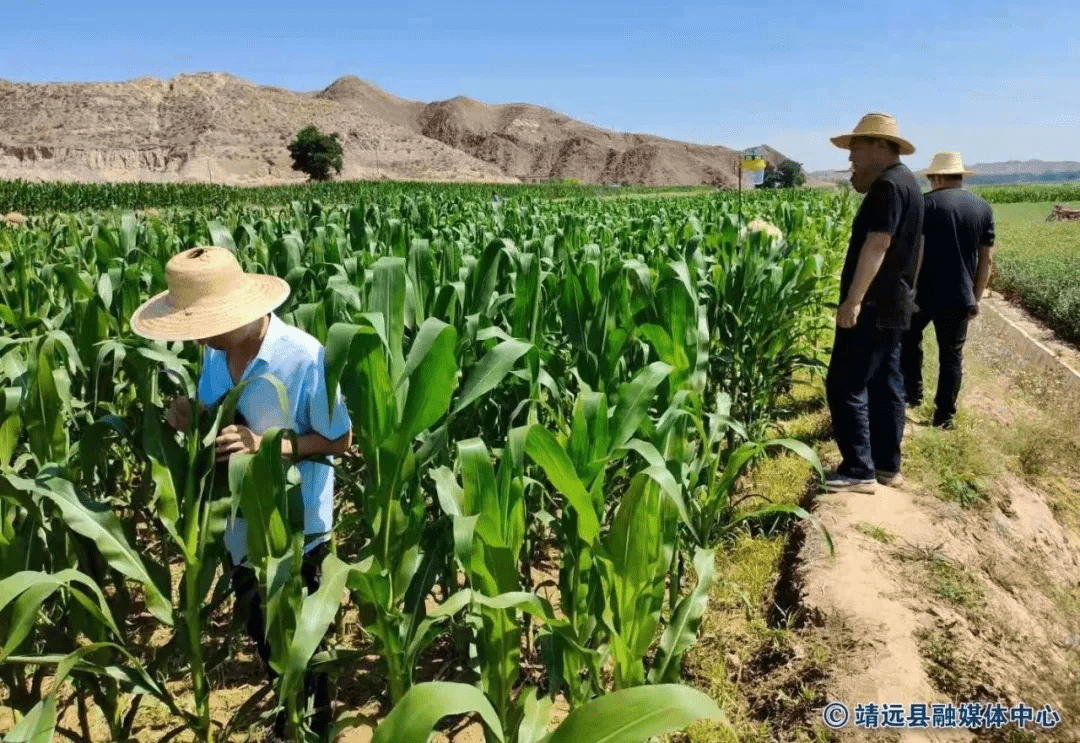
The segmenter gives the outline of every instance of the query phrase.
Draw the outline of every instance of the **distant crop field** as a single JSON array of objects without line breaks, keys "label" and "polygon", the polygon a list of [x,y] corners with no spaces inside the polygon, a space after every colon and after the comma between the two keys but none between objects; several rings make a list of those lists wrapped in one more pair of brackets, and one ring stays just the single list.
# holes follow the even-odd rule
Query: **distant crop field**
[{"label": "distant crop field", "polygon": [[[0,215],[14,211],[26,214],[38,214],[157,209],[196,209],[206,206],[265,207],[288,206],[294,201],[316,200],[325,205],[354,204],[361,200],[396,198],[407,195],[449,193],[470,199],[498,197],[502,199],[579,199],[636,197],[658,195],[703,195],[718,190],[712,186],[653,186],[582,183],[572,179],[554,179],[548,182],[521,184],[462,183],[454,184],[397,181],[341,181],[273,186],[244,187],[219,184],[139,182],[92,184],[54,182],[0,181]],[[989,186],[971,186],[971,190],[994,204],[1041,203],[1052,201],[1061,203],[1080,201],[1080,183]],[[815,190],[805,189],[778,189],[779,193]],[[751,188],[745,190],[746,194],[762,191]]]},{"label": "distant crop field", "polygon": [[1061,183],[1055,184],[1021,185],[989,186],[971,186],[971,190],[993,204],[1032,203],[1055,202],[1059,203],[1080,200],[1080,183]]},{"label": "distant crop field", "polygon": [[581,183],[571,178],[540,183],[519,184],[457,183],[453,184],[398,181],[339,181],[273,186],[244,187],[205,183],[128,182],[124,183],[94,184],[54,182],[0,181],[0,215],[15,211],[26,214],[71,213],[92,211],[162,209],[168,208],[193,209],[208,206],[255,206],[264,207],[285,206],[294,201],[317,200],[325,205],[354,204],[358,201],[430,194],[451,193],[461,198],[482,199],[496,195],[501,199],[518,198],[564,199],[674,194],[716,191],[711,186],[652,186]]},{"label": "distant crop field", "polygon": [[1046,217],[1052,212],[1055,203],[1064,203],[1069,206],[1080,207],[1080,199],[1069,201],[995,204],[997,250],[991,286],[1023,306],[1046,323],[1062,338],[1073,343],[1080,343],[1080,222],[1045,222]]}]

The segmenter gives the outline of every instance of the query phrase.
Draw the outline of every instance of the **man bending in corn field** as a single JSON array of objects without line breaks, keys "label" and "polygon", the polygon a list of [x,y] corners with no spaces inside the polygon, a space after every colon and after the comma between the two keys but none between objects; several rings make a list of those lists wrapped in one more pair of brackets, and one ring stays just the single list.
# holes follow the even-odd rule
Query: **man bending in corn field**
[{"label": "man bending in corn field", "polygon": [[827,491],[874,492],[877,483],[891,485],[899,482],[905,410],[900,363],[902,334],[910,326],[921,239],[924,206],[921,191],[913,174],[898,157],[914,153],[914,145],[899,136],[895,119],[888,114],[870,113],[863,117],[852,133],[831,138],[835,145],[850,152],[852,186],[866,196],[855,218],[842,275],[834,344],[825,386],[835,435],[843,461],[826,479]]},{"label": "man bending in corn field", "polygon": [[923,359],[921,344],[923,331],[933,321],[939,349],[939,373],[932,424],[943,429],[952,429],[962,380],[962,353],[970,320],[979,314],[980,302],[989,280],[995,236],[993,209],[984,199],[963,188],[963,177],[974,173],[965,169],[958,152],[943,152],[935,155],[929,168],[920,172],[929,178],[933,190],[925,195],[924,246],[923,260],[917,280],[916,309],[909,331],[905,334],[901,363],[908,406],[915,407],[921,404],[923,395],[922,371]]},{"label": "man bending in corn field", "polygon": [[[305,459],[311,457],[341,455],[351,446],[351,423],[340,391],[333,410],[329,411],[324,349],[314,337],[281,321],[273,312],[287,299],[290,289],[286,282],[277,277],[244,273],[232,252],[220,247],[201,247],[182,252],[170,260],[166,268],[167,290],[141,306],[132,319],[133,332],[156,341],[196,341],[205,348],[198,388],[198,403],[212,408],[236,386],[248,379],[253,380],[239,397],[237,421],[221,430],[215,444],[219,463],[238,453],[254,453],[260,449],[262,434],[271,428],[291,429],[297,434],[296,451],[288,439],[282,440],[282,455],[299,461],[306,541],[302,573],[309,594],[318,590],[321,563],[328,550],[333,522],[334,467]],[[254,570],[244,562],[246,551],[246,525],[242,517],[230,522],[224,538],[233,566],[233,589],[237,613],[245,622],[272,681],[276,673],[269,667],[270,649],[265,638],[264,612]],[[306,679],[308,698],[314,697],[315,716],[312,727],[324,739],[329,736],[330,700],[326,673]],[[171,403],[166,422],[177,430],[189,430],[192,415],[191,400],[178,396]],[[287,389],[289,410],[283,410],[274,386],[260,377],[269,373]],[[279,739],[284,736],[285,716],[280,714],[274,730]]]}]

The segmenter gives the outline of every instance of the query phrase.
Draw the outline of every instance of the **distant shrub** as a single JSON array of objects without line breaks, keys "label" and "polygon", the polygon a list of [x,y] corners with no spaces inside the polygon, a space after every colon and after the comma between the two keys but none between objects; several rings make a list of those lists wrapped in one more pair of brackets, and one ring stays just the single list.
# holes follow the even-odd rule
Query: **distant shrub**
[{"label": "distant shrub", "polygon": [[343,155],[338,133],[323,134],[315,126],[308,126],[300,130],[293,141],[288,147],[293,160],[293,169],[307,174],[313,181],[329,181],[331,168],[340,174],[343,164]]}]

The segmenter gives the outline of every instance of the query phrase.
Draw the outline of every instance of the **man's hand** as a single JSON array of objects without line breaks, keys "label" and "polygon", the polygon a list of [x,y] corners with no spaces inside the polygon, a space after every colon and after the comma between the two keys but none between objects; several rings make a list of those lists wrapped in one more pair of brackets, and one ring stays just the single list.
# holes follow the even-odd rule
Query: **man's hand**
[{"label": "man's hand", "polygon": [[220,431],[216,441],[216,461],[220,462],[228,460],[233,454],[242,453],[253,454],[257,452],[261,445],[262,437],[244,426],[230,425]]},{"label": "man's hand", "polygon": [[177,396],[172,400],[166,416],[166,421],[169,426],[178,431],[187,431],[191,423],[191,412],[192,414],[191,401],[185,396]]},{"label": "man's hand", "polygon": [[980,302],[976,301],[969,311],[969,317],[972,318],[977,317],[980,313]]},{"label": "man's hand", "polygon": [[838,306],[836,322],[839,327],[847,329],[855,327],[861,308],[861,303],[854,303],[849,301],[845,301]]}]

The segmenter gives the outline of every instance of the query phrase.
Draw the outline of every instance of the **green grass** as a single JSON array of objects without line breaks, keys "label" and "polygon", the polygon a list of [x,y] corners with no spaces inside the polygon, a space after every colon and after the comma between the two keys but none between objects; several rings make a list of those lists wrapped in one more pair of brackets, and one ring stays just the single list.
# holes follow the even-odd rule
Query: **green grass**
[{"label": "green grass", "polygon": [[[1062,339],[1080,344],[1080,222],[1044,222],[1053,209],[1054,202],[1017,204],[1000,204],[995,206],[996,242],[995,267],[990,286],[1016,302],[1048,324]],[[1079,206],[1080,202],[1070,202],[1070,206]]]},{"label": "green grass", "polygon": [[1000,470],[995,463],[996,453],[978,432],[978,426],[965,415],[958,414],[956,429],[949,431],[927,428],[909,439],[905,446],[905,475],[922,490],[934,493],[965,508],[979,508],[989,504],[992,493],[991,486]]},{"label": "green grass", "polygon": [[712,722],[695,723],[685,735],[672,736],[673,740],[695,743],[773,743],[781,730],[785,740],[813,743],[835,740],[835,736],[822,726],[813,711],[825,703],[823,683],[830,658],[828,649],[809,633],[769,625],[768,621],[786,537],[752,537],[743,533],[717,560],[717,580],[712,589],[701,642],[687,654],[687,669],[695,685],[710,694],[723,709],[731,728]]},{"label": "green grass", "polygon": [[893,549],[892,554],[896,559],[920,565],[922,570],[916,579],[923,584],[935,595],[950,602],[972,614],[977,612],[984,604],[985,592],[978,580],[968,572],[957,562],[942,555],[940,551],[943,544],[934,546],[914,545],[906,542]]},{"label": "green grass", "polygon": [[[981,423],[971,411],[959,403],[954,430],[946,431],[926,426],[932,418],[939,369],[938,350],[934,330],[932,324],[926,328],[923,339],[923,403],[911,411],[912,416],[920,425],[911,436],[904,438],[903,451],[905,478],[920,491],[934,494],[967,508],[983,507],[990,502],[992,483],[1002,470],[1000,454],[980,431]],[[965,362],[963,385],[967,387],[977,383],[986,372]]]},{"label": "green grass", "polygon": [[1073,208],[1080,208],[1080,201],[1064,202],[1042,201],[1040,202],[1012,203],[997,203],[993,205],[996,226],[1007,225],[1011,226],[1038,223],[1046,224],[1045,220],[1053,211],[1055,204],[1060,203]]},{"label": "green grass", "polygon": [[784,537],[758,538],[743,535],[717,559],[717,579],[710,593],[710,604],[704,620],[703,639],[687,656],[688,670],[701,681],[697,684],[717,700],[734,729],[729,729],[715,723],[699,723],[691,727],[689,738],[694,743],[735,743],[739,741],[769,741],[767,724],[755,718],[740,692],[743,670],[752,659],[753,650],[772,639],[763,608],[773,587],[785,541]]},{"label": "green grass", "polygon": [[[812,448],[827,443],[831,431],[831,423],[827,406],[824,399],[823,382],[819,377],[812,382],[806,381],[806,373],[799,371],[796,376],[798,383],[792,388],[790,408],[771,436],[798,439]],[[750,469],[746,484],[751,491],[771,502],[797,504],[805,493],[809,479],[817,476],[812,465],[804,459],[786,449],[777,448],[766,458]],[[754,499],[755,507],[762,505],[760,499]]]},{"label": "green grass", "polygon": [[927,662],[927,673],[938,690],[954,698],[968,689],[965,679],[968,665],[956,653],[957,642],[952,632],[948,630],[943,631],[938,629],[928,630],[924,629],[916,632],[916,638],[919,645],[921,654]]},{"label": "green grass", "polygon": [[932,589],[936,595],[970,611],[976,609],[983,603],[984,596],[982,588],[978,581],[957,564],[944,558],[936,557],[929,561],[928,567]]},{"label": "green grass", "polygon": [[1008,381],[1008,399],[1012,414],[1011,424],[990,437],[1001,453],[999,458],[1012,472],[1046,495],[1050,506],[1058,520],[1080,535],[1080,503],[1076,497],[1080,482],[1080,401],[1070,389],[1061,386],[1054,377],[1034,369],[1000,369]]},{"label": "green grass", "polygon": [[881,527],[864,522],[858,522],[855,526],[856,530],[875,540],[884,544],[893,543],[897,537]]},{"label": "green grass", "polygon": [[[742,531],[717,557],[717,580],[712,590],[700,644],[688,652],[687,669],[696,684],[717,699],[731,724],[731,728],[705,722],[692,725],[687,736],[676,735],[671,739],[696,743],[773,743],[781,730],[785,739],[805,743],[824,743],[837,739],[834,733],[823,726],[814,711],[825,704],[823,684],[830,651],[809,632],[770,624],[782,556],[788,539],[787,533],[750,534]],[[795,376],[785,416],[776,435],[792,436],[818,449],[828,446],[829,424],[822,381],[800,370]],[[814,470],[805,460],[785,450],[779,450],[752,468],[747,479],[750,490],[775,502],[794,503],[804,494]]]},{"label": "green grass", "polygon": [[1080,623],[1080,588],[1071,586],[1055,585],[1048,584],[1043,586],[1043,591],[1054,603],[1061,615],[1067,617],[1075,623]]}]

